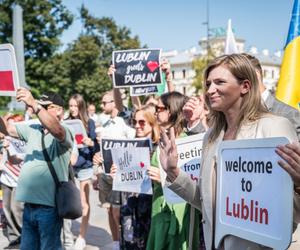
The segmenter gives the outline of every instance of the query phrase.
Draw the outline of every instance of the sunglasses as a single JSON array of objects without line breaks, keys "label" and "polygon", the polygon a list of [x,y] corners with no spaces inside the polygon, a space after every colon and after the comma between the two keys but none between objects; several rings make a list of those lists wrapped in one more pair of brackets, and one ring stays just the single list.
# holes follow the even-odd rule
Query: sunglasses
[{"label": "sunglasses", "polygon": [[162,112],[166,110],[167,110],[167,108],[163,106],[156,106],[155,108],[157,113]]},{"label": "sunglasses", "polygon": [[144,127],[146,123],[146,121],[144,120],[138,120],[134,119],[132,120],[133,126],[136,126],[136,124],[139,124],[140,127]]}]

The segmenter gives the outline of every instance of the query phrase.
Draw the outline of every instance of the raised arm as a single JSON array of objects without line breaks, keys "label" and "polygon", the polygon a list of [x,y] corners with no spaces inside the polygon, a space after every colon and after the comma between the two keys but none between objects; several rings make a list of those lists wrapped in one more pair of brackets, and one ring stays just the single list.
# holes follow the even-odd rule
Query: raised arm
[{"label": "raised arm", "polygon": [[60,141],[64,140],[66,136],[66,132],[64,128],[60,123],[58,119],[58,118],[53,115],[50,114],[47,110],[42,107],[41,108],[33,97],[30,91],[24,88],[19,88],[17,91],[17,98],[16,96],[17,101],[22,101],[27,105],[33,108],[34,111],[41,123],[54,137]]},{"label": "raised arm", "polygon": [[168,89],[168,92],[172,92],[176,89],[175,88],[172,81],[172,77],[171,68],[170,64],[167,59],[163,59],[161,64],[161,68],[163,72],[164,72],[166,76],[166,80]]}]

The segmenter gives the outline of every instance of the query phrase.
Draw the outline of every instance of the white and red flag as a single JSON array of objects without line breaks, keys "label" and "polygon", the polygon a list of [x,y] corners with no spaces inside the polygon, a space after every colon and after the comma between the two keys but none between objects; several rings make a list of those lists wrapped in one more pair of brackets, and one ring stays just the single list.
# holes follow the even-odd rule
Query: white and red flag
[{"label": "white and red flag", "polygon": [[16,96],[16,91],[19,87],[19,81],[18,72],[15,54],[14,47],[10,44],[1,44],[0,47],[0,96]]}]

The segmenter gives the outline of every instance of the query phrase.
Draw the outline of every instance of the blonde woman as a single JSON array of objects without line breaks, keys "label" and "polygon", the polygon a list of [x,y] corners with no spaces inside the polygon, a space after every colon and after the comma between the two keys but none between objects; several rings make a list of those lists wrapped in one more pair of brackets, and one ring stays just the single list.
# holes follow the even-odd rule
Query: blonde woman
[{"label": "blonde woman", "polygon": [[[170,138],[163,131],[163,138],[161,144],[161,162],[163,167],[167,173],[167,180],[171,183],[170,188],[202,212],[205,223],[203,224],[206,249],[214,249],[215,247],[213,243],[215,228],[214,220],[216,199],[215,201],[216,181],[216,163],[215,156],[217,152],[219,144],[224,140],[232,140],[262,138],[283,136],[287,138],[292,142],[297,142],[297,136],[293,125],[285,118],[273,115],[268,112],[262,104],[258,81],[256,73],[250,61],[245,56],[237,54],[218,57],[208,65],[204,75],[204,88],[205,100],[210,112],[210,127],[204,139],[200,178],[201,180],[198,185],[191,181],[190,178],[177,168],[177,155],[173,130],[170,131]],[[226,250],[255,249],[267,249],[264,246],[230,235],[224,237],[221,248]]]}]

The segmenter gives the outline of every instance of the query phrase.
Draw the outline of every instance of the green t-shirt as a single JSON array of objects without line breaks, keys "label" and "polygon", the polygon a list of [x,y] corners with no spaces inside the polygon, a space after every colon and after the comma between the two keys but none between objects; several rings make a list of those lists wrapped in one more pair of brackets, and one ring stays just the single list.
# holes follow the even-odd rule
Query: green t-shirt
[{"label": "green t-shirt", "polygon": [[[42,129],[41,125],[33,124],[35,125],[16,124],[16,129],[20,139],[27,142],[26,150],[26,154],[19,178],[16,193],[16,200],[24,202],[51,206],[55,207],[55,203],[54,199],[55,195],[55,184],[42,151],[42,144],[41,140],[42,134]],[[46,149],[54,167],[59,180],[62,181],[67,181],[68,177],[68,170],[73,144],[73,138],[69,129],[65,126],[64,126],[66,133],[66,139],[62,142],[59,141],[49,133],[44,136]]]}]

